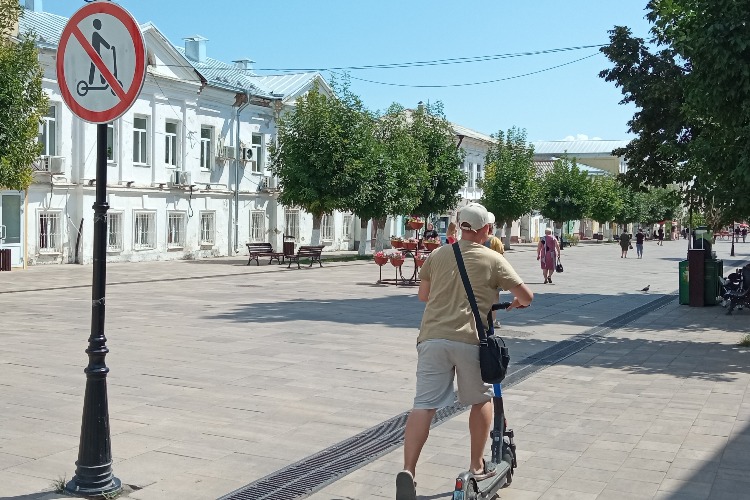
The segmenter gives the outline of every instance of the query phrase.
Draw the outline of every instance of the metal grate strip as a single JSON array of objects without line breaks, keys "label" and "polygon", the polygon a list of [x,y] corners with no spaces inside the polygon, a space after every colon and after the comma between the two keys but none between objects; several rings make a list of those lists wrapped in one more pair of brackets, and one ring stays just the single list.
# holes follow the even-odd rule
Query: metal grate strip
[{"label": "metal grate strip", "polygon": [[[272,473],[224,496],[218,500],[290,500],[304,497],[319,490],[370,462],[402,445],[404,429],[408,412],[404,412],[337,444]],[[644,314],[657,310],[675,299],[675,294],[660,297],[619,316],[547,348],[512,365],[512,371],[502,384],[506,388],[516,384],[548,366],[553,365],[602,340],[611,332],[628,324]],[[469,408],[456,402],[451,406],[436,411],[432,426],[436,426]]]}]

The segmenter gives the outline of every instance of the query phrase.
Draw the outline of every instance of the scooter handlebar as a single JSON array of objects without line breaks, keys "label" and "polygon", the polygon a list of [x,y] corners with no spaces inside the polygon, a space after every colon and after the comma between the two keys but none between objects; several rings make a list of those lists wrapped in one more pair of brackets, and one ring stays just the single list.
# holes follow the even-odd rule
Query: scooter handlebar
[{"label": "scooter handlebar", "polygon": [[511,302],[501,302],[503,303],[499,303],[493,304],[491,310],[494,311],[502,309],[506,309],[511,306]]}]

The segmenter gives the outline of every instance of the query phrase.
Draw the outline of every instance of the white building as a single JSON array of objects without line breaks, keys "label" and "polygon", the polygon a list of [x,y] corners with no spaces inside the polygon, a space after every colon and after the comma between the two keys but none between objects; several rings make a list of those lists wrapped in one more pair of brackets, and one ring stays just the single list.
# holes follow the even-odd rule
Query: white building
[{"label": "white building", "polygon": [[[248,59],[229,64],[206,57],[206,40],[196,36],[186,39],[184,47],[174,47],[152,23],[140,26],[147,46],[147,76],[140,96],[128,112],[108,127],[108,261],[133,261],[186,259],[235,254],[246,242],[267,241],[280,250],[283,234],[295,235],[298,244],[304,244],[312,231],[312,217],[301,210],[280,206],[276,200],[275,180],[266,169],[266,148],[276,136],[275,123],[278,113],[317,83],[326,93],[331,90],[318,73],[260,77],[252,73]],[[91,262],[93,250],[93,205],[95,196],[96,126],[77,119],[62,101],[55,71],[56,48],[67,18],[41,11],[41,0],[28,0],[20,24],[20,32],[36,31],[43,70],[43,87],[50,99],[50,109],[39,131],[44,153],[35,166],[34,182],[25,193],[0,191],[0,220],[11,232],[2,245],[12,249],[14,265],[56,263]],[[324,219],[321,237],[330,250],[353,247],[352,216],[338,213]]]}]

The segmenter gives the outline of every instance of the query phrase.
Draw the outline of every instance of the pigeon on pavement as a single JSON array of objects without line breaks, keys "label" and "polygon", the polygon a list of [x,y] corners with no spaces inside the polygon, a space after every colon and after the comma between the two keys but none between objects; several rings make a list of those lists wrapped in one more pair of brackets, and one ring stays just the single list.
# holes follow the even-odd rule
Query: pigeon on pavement
[{"label": "pigeon on pavement", "polygon": [[646,287],[641,290],[641,291],[646,292],[648,292],[650,288],[650,285],[647,285]]}]

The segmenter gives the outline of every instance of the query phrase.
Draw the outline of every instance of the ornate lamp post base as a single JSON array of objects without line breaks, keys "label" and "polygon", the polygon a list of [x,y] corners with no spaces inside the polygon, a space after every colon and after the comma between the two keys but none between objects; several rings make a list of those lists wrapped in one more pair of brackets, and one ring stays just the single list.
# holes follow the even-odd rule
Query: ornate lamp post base
[{"label": "ornate lamp post base", "polygon": [[90,487],[80,486],[77,481],[77,476],[73,476],[75,477],[65,485],[65,492],[72,495],[84,497],[102,497],[106,495],[118,495],[122,490],[121,481],[115,477],[111,477],[109,483],[99,487]]}]

